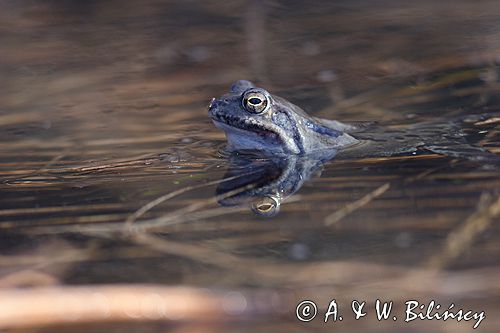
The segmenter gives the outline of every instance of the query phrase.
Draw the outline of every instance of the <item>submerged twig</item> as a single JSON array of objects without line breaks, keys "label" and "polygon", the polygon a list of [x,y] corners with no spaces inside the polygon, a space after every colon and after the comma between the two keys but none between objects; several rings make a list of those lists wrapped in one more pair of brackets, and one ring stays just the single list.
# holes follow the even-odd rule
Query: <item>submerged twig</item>
[{"label": "submerged twig", "polygon": [[333,224],[339,221],[356,210],[366,205],[379,196],[386,192],[390,187],[390,183],[385,183],[373,191],[369,193],[361,198],[344,206],[344,207],[329,215],[324,219],[324,224],[328,226]]},{"label": "submerged twig", "polygon": [[190,186],[185,187],[169,193],[161,196],[149,202],[137,210],[126,219],[125,224],[125,228],[129,228],[136,220],[142,216],[147,212],[158,205],[166,201],[179,195],[190,191],[196,189],[217,184],[221,182],[221,180],[215,180],[202,184]]},{"label": "submerged twig", "polygon": [[[242,175],[239,175],[207,182],[199,185],[187,186],[159,197],[143,206],[127,218],[125,222],[125,229],[129,229],[137,219],[153,208],[160,204],[181,194],[197,189],[209,186],[215,185],[248,175],[247,173]],[[191,212],[195,210],[216,202],[217,199],[224,198],[237,194],[255,186],[254,184],[251,184],[226,193],[222,196],[210,198],[201,202],[197,202],[187,207],[182,208],[167,215],[154,220],[158,223],[158,220],[171,220],[173,216],[178,216],[187,212]]]},{"label": "submerged twig", "polygon": [[469,249],[476,238],[489,227],[494,220],[500,215],[500,195],[497,193],[494,195],[490,193],[483,193],[480,198],[475,212],[467,218],[464,224],[455,229],[449,234],[441,251],[429,259],[428,266],[435,268],[443,268],[447,266],[462,254]]},{"label": "submerged twig", "polygon": [[[200,220],[248,210],[249,208],[245,206],[225,207],[220,207],[210,208],[203,210],[195,211],[196,209],[205,207],[210,203],[214,203],[214,199],[207,199],[205,202],[197,203],[191,205],[167,215],[154,219],[141,222],[141,227],[149,231],[157,230],[162,227],[174,224],[184,223],[185,222],[195,220]],[[285,204],[295,203],[301,199],[301,195],[296,195],[286,200]],[[192,214],[182,214],[185,213],[183,212]]]}]

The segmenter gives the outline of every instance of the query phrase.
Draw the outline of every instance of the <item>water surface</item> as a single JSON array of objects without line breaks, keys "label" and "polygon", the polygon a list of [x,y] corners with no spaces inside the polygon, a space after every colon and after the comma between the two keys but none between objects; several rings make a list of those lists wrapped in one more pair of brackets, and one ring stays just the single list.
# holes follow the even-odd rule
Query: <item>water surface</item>
[{"label": "water surface", "polygon": [[[467,141],[498,154],[498,113],[500,109],[499,27],[500,9],[496,1],[423,3],[393,1],[316,3],[279,1],[183,2],[153,0],[141,2],[97,1],[4,1],[0,6],[1,70],[0,95],[0,248],[0,285],[7,289],[16,286],[94,286],[126,284],[132,289],[143,284],[213,290],[234,303],[208,325],[188,317],[188,326],[172,327],[176,320],[127,324],[75,323],[65,326],[69,331],[117,329],[160,331],[171,329],[213,330],[234,329],[241,331],[330,331],[335,326],[354,331],[453,331],[471,329],[472,323],[446,321],[379,322],[373,317],[328,325],[318,319],[306,325],[292,317],[300,299],[314,299],[324,308],[333,297],[348,311],[352,299],[392,299],[401,313],[406,299],[435,300],[487,313],[480,329],[485,332],[497,332],[500,290],[498,208],[499,171],[495,163],[426,152],[381,156],[379,149],[357,158],[334,158],[323,166],[281,205],[280,213],[270,219],[256,215],[247,206],[221,207],[215,195],[232,163],[222,152],[226,139],[209,121],[206,109],[211,97],[223,94],[236,79],[249,79],[303,107],[309,114],[349,122],[375,121],[391,130],[424,122],[447,122],[464,116],[489,114],[491,120],[469,123]],[[435,132],[436,140],[450,133],[445,125]]]}]

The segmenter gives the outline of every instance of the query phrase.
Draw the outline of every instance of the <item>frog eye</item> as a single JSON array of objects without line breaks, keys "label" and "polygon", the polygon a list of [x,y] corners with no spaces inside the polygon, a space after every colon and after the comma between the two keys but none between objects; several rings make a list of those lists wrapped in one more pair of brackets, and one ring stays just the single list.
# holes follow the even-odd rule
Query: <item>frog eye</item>
[{"label": "frog eye", "polygon": [[244,93],[242,101],[243,107],[249,112],[259,114],[267,110],[270,104],[268,96],[263,93],[258,91],[253,91],[251,90]]}]

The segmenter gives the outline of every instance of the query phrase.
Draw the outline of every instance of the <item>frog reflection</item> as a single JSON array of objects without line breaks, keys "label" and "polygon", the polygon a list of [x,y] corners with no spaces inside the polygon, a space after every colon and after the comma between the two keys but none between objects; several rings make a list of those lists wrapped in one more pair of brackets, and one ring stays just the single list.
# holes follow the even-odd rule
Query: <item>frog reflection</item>
[{"label": "frog reflection", "polygon": [[266,157],[262,155],[245,155],[234,153],[229,157],[229,168],[222,183],[217,188],[218,203],[223,206],[248,206],[255,214],[265,217],[271,217],[277,215],[280,210],[281,203],[300,189],[304,183],[314,176],[320,176],[322,169],[323,163],[333,158],[336,153],[334,149],[304,156],[294,155],[275,157]]}]

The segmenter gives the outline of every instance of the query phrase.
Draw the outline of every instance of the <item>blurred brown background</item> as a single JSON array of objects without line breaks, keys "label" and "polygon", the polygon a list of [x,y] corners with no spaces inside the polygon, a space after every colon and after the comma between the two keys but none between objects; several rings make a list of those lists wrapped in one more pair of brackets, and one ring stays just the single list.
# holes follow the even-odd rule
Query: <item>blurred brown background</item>
[{"label": "blurred brown background", "polygon": [[[394,125],[471,114],[499,112],[500,106],[500,3],[496,1],[139,1],[20,1],[0,1],[0,296],[0,326],[40,332],[62,329],[69,332],[92,331],[263,331],[294,332],[343,330],[385,332],[470,332],[473,324],[447,321],[379,322],[373,318],[326,325],[319,320],[303,325],[292,317],[299,299],[310,298],[325,306],[334,297],[347,308],[352,299],[393,299],[400,312],[406,299],[435,300],[488,313],[478,332],[498,332],[500,296],[498,171],[494,167],[432,155],[410,158],[371,158],[355,161],[333,161],[325,167],[322,177],[312,180],[271,220],[262,220],[242,208],[220,208],[214,200],[215,188],[229,164],[219,153],[225,137],[213,127],[205,113],[210,97],[222,95],[236,79],[249,79],[293,101],[314,115],[349,121],[377,121]],[[76,304],[92,304],[90,294],[132,296],[117,306],[138,305],[137,298],[154,292],[165,304],[184,298],[187,306],[171,310],[187,319],[151,317],[151,312],[101,318],[98,311],[69,322],[72,306],[56,308],[54,298],[77,299]],[[134,222],[149,221],[148,233],[127,235],[124,225],[142,207],[180,190]],[[481,136],[483,145],[493,152],[498,151],[498,132],[493,121]],[[369,203],[353,210],[331,226],[324,225],[328,217],[367,197]],[[40,315],[39,309],[59,309],[61,316]],[[157,303],[146,297],[143,309],[155,309]],[[206,290],[215,291],[204,304]],[[15,294],[22,285],[27,294]],[[73,287],[89,288],[79,293]]]}]

